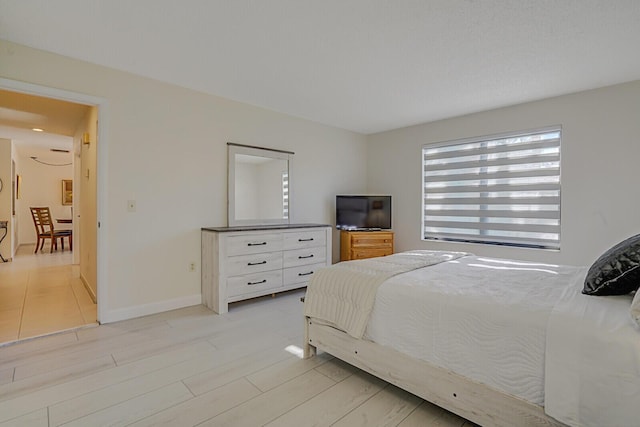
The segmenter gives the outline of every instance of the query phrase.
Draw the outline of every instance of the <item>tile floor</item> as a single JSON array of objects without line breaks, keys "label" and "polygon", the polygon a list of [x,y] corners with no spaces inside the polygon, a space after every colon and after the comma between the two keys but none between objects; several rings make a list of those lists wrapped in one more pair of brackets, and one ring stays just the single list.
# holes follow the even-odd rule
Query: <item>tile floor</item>
[{"label": "tile floor", "polygon": [[474,424],[323,353],[309,359],[300,359],[298,355],[303,339],[302,290],[233,304],[228,313],[217,315],[200,305],[134,319],[71,331],[0,347],[0,426],[32,426],[36,427],[73,426],[233,426],[304,427],[309,426],[362,427],[476,427]]},{"label": "tile floor", "polygon": [[12,262],[0,264],[0,344],[33,337],[96,323],[96,306],[91,299],[79,277],[79,265],[72,265],[72,254],[69,250],[49,253],[46,247],[44,252],[33,254],[34,245],[25,245],[20,247],[16,256]]}]

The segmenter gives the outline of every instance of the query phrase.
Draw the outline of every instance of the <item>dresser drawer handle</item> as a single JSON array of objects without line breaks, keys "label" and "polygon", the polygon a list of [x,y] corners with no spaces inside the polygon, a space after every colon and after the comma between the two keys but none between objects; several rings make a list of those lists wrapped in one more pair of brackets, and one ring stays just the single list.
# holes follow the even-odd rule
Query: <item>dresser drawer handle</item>
[{"label": "dresser drawer handle", "polygon": [[248,266],[252,266],[266,264],[267,262],[266,260],[264,261],[252,263],[251,262],[247,263]]},{"label": "dresser drawer handle", "polygon": [[252,285],[255,285],[265,283],[268,281],[265,279],[261,280],[263,281],[249,282],[246,284],[250,286]]},{"label": "dresser drawer handle", "polygon": [[267,244],[267,242],[262,242],[258,243],[248,243],[247,246],[262,246]]},{"label": "dresser drawer handle", "polygon": [[303,242],[314,241],[314,238],[303,239],[299,238],[298,240],[299,242]]},{"label": "dresser drawer handle", "polygon": [[313,258],[314,256],[312,253],[311,255],[303,256],[298,256],[298,259],[304,259]]},{"label": "dresser drawer handle", "polygon": [[306,276],[311,275],[315,272],[311,271],[310,272],[304,273],[298,273],[298,276]]}]

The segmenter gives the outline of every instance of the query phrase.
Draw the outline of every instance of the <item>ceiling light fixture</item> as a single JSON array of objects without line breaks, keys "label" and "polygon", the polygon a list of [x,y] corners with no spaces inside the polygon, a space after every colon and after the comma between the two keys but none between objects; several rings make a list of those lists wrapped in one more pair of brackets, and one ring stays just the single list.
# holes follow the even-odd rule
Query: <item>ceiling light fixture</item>
[{"label": "ceiling light fixture", "polygon": [[44,130],[40,128],[32,128],[32,131],[39,132],[43,132]]}]

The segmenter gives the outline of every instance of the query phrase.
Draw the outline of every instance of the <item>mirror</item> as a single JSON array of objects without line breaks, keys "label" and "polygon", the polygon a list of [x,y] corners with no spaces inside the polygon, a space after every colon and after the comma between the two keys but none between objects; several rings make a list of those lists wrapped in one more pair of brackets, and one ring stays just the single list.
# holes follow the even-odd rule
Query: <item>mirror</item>
[{"label": "mirror", "polygon": [[291,158],[294,153],[285,151],[228,143],[228,226],[252,225],[289,224],[289,191]]}]

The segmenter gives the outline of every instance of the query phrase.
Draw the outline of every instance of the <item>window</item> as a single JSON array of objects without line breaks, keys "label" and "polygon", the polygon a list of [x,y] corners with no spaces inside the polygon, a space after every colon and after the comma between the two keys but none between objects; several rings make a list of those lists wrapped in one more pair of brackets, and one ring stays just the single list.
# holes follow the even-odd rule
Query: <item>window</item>
[{"label": "window", "polygon": [[423,146],[423,239],[471,242],[554,249],[560,249],[560,150],[561,130],[559,126],[535,131],[455,141],[440,144]]}]

